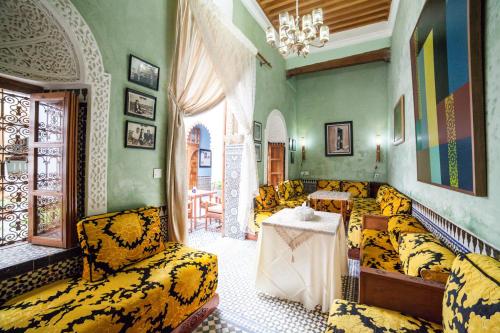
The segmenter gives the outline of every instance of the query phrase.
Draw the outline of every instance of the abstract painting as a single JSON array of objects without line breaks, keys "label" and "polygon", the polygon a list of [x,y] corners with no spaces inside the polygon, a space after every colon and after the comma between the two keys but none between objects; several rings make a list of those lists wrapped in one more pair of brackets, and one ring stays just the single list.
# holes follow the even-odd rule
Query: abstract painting
[{"label": "abstract painting", "polygon": [[417,163],[417,175],[419,181],[479,196],[486,196],[485,147],[485,124],[483,104],[482,55],[481,30],[481,1],[455,0],[428,0],[425,4],[410,40],[414,105]]}]

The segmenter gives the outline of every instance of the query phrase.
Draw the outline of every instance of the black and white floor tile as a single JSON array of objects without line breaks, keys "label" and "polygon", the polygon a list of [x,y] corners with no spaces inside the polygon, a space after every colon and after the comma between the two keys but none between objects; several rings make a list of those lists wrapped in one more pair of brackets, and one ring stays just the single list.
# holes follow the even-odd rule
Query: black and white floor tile
[{"label": "black and white floor tile", "polygon": [[[220,298],[220,303],[217,310],[202,323],[195,332],[200,333],[244,332],[249,333],[303,333],[307,332],[316,333],[323,333],[326,327],[328,314],[317,311],[310,311],[306,309],[299,303],[280,299],[257,292],[254,287],[256,242],[239,240],[225,237],[221,237],[219,233],[202,230],[198,230],[189,235],[189,246],[216,254],[219,261],[219,280],[218,291]],[[349,260],[349,275],[343,279],[343,295],[345,299],[353,300],[357,299],[357,278],[359,274],[359,267],[358,262]]]}]

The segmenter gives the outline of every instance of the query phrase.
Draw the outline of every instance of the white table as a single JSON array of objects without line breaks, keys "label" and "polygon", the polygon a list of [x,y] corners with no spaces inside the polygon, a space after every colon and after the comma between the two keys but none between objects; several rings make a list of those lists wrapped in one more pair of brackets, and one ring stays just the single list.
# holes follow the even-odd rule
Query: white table
[{"label": "white table", "polygon": [[341,277],[347,273],[347,250],[344,225],[340,214],[323,212],[315,212],[315,219],[311,221],[299,221],[295,216],[292,209],[283,209],[263,222],[259,236],[258,243],[256,282],[256,289],[267,294],[281,298],[301,302],[306,308],[313,310],[319,304],[323,312],[328,312],[332,301],[336,298],[341,298]]},{"label": "white table", "polygon": [[349,192],[343,192],[333,191],[319,190],[315,192],[310,194],[309,194],[308,198],[310,202],[312,201],[311,207],[316,210],[316,203],[321,200],[332,201],[336,201],[340,202],[340,213],[345,220],[349,204],[352,199],[352,194]]}]

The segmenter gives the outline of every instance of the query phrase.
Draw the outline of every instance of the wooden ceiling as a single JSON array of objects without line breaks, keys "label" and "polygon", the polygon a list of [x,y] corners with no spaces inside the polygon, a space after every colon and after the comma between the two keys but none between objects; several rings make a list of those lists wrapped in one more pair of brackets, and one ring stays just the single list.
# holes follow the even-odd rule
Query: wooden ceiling
[{"label": "wooden ceiling", "polygon": [[[324,24],[328,25],[330,29],[330,33],[338,32],[388,20],[391,4],[391,0],[299,0],[299,13],[301,16],[311,12],[314,9],[319,7],[323,8]],[[256,0],[274,26],[278,30],[278,17],[280,12],[287,11],[295,16],[295,0]]]}]

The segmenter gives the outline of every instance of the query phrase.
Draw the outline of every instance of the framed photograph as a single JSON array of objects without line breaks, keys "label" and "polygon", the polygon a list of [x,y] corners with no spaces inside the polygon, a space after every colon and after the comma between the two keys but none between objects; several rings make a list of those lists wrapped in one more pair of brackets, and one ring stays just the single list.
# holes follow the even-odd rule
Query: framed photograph
[{"label": "framed photograph", "polygon": [[125,114],[132,116],[146,119],[151,120],[155,120],[156,106],[156,97],[149,95],[143,93],[129,88],[126,89],[125,108]]},{"label": "framed photograph", "polygon": [[291,138],[289,138],[289,150],[293,152],[296,151],[296,140]]},{"label": "framed photograph", "polygon": [[449,1],[443,0],[435,0],[425,2],[410,40],[410,58],[411,62],[415,125],[417,181],[477,196],[485,196],[487,191],[486,166],[486,145],[483,76],[482,13],[482,2],[470,0]]},{"label": "framed photograph", "polygon": [[143,86],[154,90],[158,90],[160,68],[154,65],[131,54],[129,62],[129,81],[136,83]]},{"label": "framed photograph", "polygon": [[263,141],[262,140],[262,125],[260,122],[254,121],[253,126],[253,135],[254,141],[259,142]]},{"label": "framed photograph", "polygon": [[212,159],[211,150],[201,149],[199,149],[199,167],[202,168],[211,168],[212,163]]},{"label": "framed photograph", "polygon": [[353,130],[352,121],[344,121],[346,122],[341,122],[325,123],[325,156],[353,156]]},{"label": "framed photograph", "polygon": [[261,162],[262,160],[262,144],[260,143],[255,143],[256,160],[257,162]]},{"label": "framed photograph", "polygon": [[126,121],[125,142],[125,147],[130,148],[152,149],[153,150],[155,149],[156,137],[156,126],[152,125],[144,124],[131,121]]},{"label": "framed photograph", "polygon": [[394,108],[393,115],[393,145],[399,145],[405,141],[405,112],[404,95],[402,95],[398,101]]}]

